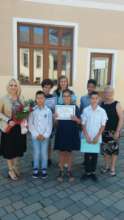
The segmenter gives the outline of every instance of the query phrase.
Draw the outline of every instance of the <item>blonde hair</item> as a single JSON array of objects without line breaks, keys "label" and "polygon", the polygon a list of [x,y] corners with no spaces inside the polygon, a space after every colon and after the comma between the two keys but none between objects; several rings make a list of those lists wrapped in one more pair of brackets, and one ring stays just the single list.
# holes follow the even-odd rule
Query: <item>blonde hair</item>
[{"label": "blonde hair", "polygon": [[10,93],[10,85],[12,82],[16,83],[17,87],[17,96],[19,97],[21,94],[21,87],[19,81],[13,78],[8,82],[7,87],[7,91],[9,95]]},{"label": "blonde hair", "polygon": [[113,92],[114,94],[114,90],[112,86],[107,86],[104,88],[104,92],[107,91]]}]

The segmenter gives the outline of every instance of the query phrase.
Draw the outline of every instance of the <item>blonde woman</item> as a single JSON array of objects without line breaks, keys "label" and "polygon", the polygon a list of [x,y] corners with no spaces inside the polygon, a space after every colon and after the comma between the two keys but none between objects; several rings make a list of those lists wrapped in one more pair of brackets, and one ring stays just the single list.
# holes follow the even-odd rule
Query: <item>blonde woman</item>
[{"label": "blonde woman", "polygon": [[[21,129],[20,125],[17,125],[13,120],[13,115],[15,114],[16,110],[23,102],[22,98],[20,97],[21,93],[21,90],[20,85],[18,81],[14,79],[11,79],[8,84],[7,87],[7,92],[8,94],[1,98],[0,101],[0,129],[2,130],[1,139],[1,154],[6,160],[7,158],[8,170],[8,177],[15,181],[18,179],[18,172],[16,164],[17,164],[17,159],[18,157],[22,157],[24,153],[26,150],[26,136],[25,134],[21,134]],[[11,127],[11,130],[7,133],[7,126]]]},{"label": "blonde woman", "polygon": [[114,100],[114,91],[112,87],[111,86],[107,86],[104,91],[104,100],[101,104],[101,107],[106,111],[108,118],[107,124],[106,125],[105,130],[103,134],[103,150],[105,162],[105,166],[101,171],[104,173],[108,172],[110,169],[110,174],[111,176],[115,176],[116,174],[115,167],[116,169],[116,163],[117,157],[119,153],[119,140],[121,131],[123,124],[123,112],[120,104],[118,101]]}]

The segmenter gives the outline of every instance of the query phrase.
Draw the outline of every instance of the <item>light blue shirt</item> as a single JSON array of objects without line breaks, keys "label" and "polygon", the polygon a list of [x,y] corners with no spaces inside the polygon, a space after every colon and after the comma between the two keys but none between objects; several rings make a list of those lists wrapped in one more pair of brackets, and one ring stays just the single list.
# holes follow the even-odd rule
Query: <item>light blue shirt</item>
[{"label": "light blue shirt", "polygon": [[30,131],[33,138],[35,138],[39,135],[41,134],[42,135],[46,138],[49,138],[51,134],[52,130],[53,123],[52,114],[51,110],[46,106],[42,107],[44,108],[38,108],[40,107],[36,106],[33,112],[30,114],[28,124],[29,128],[29,132]]}]

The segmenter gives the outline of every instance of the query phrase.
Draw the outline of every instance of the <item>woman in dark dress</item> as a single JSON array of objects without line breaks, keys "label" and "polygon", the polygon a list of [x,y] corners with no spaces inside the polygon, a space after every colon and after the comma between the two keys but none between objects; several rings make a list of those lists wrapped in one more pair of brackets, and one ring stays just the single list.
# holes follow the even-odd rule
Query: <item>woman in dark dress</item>
[{"label": "woman in dark dress", "polygon": [[[55,140],[55,150],[59,150],[60,152],[60,157],[59,161],[60,171],[58,178],[58,181],[63,181],[64,173],[64,165],[67,164],[68,164],[68,169],[67,173],[69,178],[69,181],[73,181],[74,179],[73,175],[72,174],[72,151],[81,149],[80,148],[80,126],[79,128],[80,121],[80,117],[79,110],[77,106],[75,106],[75,116],[72,116],[71,120],[58,120],[57,122],[57,126]],[[70,105],[72,104],[71,93],[68,89],[64,91],[63,94],[64,105]]]},{"label": "woman in dark dress", "polygon": [[120,134],[123,124],[123,112],[119,102],[114,100],[114,89],[109,86],[105,88],[104,93],[104,100],[101,104],[101,107],[106,111],[108,118],[107,124],[106,125],[105,130],[103,134],[103,142],[102,149],[104,154],[105,162],[105,168],[101,168],[103,169],[101,171],[104,173],[108,172],[110,169],[110,174],[111,176],[115,176],[116,174],[115,169],[117,157],[119,153],[119,140]]},{"label": "woman in dark dress", "polygon": [[[23,156],[23,155],[26,150],[26,134],[21,134],[21,129],[20,125],[18,125],[13,121],[13,117],[16,111],[16,110],[23,102],[22,98],[20,97],[21,91],[20,86],[18,81],[14,79],[12,79],[8,84],[7,88],[8,94],[0,99],[0,127],[2,131],[1,138],[1,145],[0,152],[2,156],[6,159],[7,159],[8,166],[9,172],[8,170],[8,175],[12,180],[16,180],[18,179],[19,171],[17,165],[18,158]],[[8,128],[8,127],[12,129],[8,132],[7,133]]]}]

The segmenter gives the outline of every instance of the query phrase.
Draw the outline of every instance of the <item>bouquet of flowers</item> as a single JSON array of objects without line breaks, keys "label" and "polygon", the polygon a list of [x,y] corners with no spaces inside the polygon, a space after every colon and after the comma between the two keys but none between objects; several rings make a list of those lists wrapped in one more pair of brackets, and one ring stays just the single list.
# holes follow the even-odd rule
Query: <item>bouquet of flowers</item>
[{"label": "bouquet of flowers", "polygon": [[[26,134],[28,130],[28,126],[27,119],[30,113],[32,112],[35,105],[34,101],[30,99],[30,100],[25,101],[23,104],[21,102],[20,105],[17,106],[14,113],[12,117],[12,121],[16,122],[15,123],[15,125],[20,125],[21,127],[21,134]],[[6,133],[9,133],[13,127],[9,125],[8,125],[6,129]]]}]

